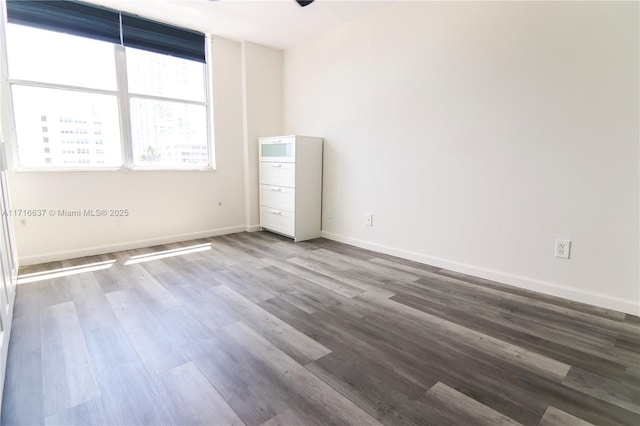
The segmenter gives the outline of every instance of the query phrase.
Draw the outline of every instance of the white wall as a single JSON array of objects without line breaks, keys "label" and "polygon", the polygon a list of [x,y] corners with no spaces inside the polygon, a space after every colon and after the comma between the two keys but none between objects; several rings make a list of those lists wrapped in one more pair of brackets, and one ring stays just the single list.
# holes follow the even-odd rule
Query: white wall
[{"label": "white wall", "polygon": [[258,230],[259,226],[258,138],[262,136],[276,136],[282,134],[283,116],[283,88],[282,84],[283,70],[283,51],[249,42],[242,42],[243,95],[244,103],[244,136],[245,180],[245,222],[248,231]]},{"label": "white wall", "polygon": [[119,221],[115,218],[67,217],[17,218],[14,223],[19,258],[22,265],[163,243],[244,230],[244,179],[241,53],[241,44],[216,37],[212,43],[212,71],[215,153],[217,167],[216,171],[124,171],[102,172],[12,172],[9,177],[13,208],[34,209],[77,209],[118,208],[129,209],[130,215]]},{"label": "white wall", "polygon": [[[398,2],[284,52],[284,132],[325,136],[323,224],[324,236],[447,268],[635,314],[640,314],[639,245],[639,3],[579,2]],[[572,260],[559,260],[553,256],[555,238],[572,239]],[[374,227],[364,227],[365,213],[374,213]],[[333,219],[328,218],[328,208],[334,211]]]}]

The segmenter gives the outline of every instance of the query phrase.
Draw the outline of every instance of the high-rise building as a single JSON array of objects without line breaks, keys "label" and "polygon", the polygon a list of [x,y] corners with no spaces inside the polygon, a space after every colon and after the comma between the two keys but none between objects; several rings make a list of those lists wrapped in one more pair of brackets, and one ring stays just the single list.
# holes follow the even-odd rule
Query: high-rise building
[{"label": "high-rise building", "polygon": [[101,166],[105,164],[105,155],[104,142],[102,138],[103,125],[95,111],[87,111],[81,114],[78,110],[74,115],[56,113],[52,111],[40,111],[42,155],[46,164],[53,164],[64,167],[81,167]]}]

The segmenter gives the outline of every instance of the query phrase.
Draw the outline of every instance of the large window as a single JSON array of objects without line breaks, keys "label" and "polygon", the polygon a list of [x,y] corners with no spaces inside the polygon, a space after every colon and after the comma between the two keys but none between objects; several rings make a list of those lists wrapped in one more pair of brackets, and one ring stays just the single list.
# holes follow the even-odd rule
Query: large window
[{"label": "large window", "polygon": [[[141,18],[121,15],[117,12],[73,2],[17,2],[14,11],[10,0],[8,7],[8,21],[5,25],[7,47],[8,79],[10,83],[17,143],[17,159],[19,168],[74,169],[125,168],[197,169],[210,167],[212,163],[203,35],[201,52],[192,48],[194,42],[181,44],[185,36],[194,38],[191,33]],[[108,24],[111,32],[123,31],[115,35],[92,34],[94,27],[99,29]],[[54,9],[66,3],[72,8],[81,7],[79,17],[74,17],[75,9],[71,11]],[[79,30],[75,22],[82,24],[96,16],[94,10],[98,12],[98,21]],[[33,3],[36,11],[24,10],[23,3]]]}]

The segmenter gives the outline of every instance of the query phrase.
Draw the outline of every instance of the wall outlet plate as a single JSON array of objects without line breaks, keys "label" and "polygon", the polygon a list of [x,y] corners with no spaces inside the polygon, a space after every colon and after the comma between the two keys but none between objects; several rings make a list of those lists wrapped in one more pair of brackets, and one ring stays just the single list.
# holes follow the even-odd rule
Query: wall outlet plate
[{"label": "wall outlet plate", "polygon": [[365,219],[365,225],[368,226],[372,226],[372,215],[371,213],[367,213]]},{"label": "wall outlet plate", "polygon": [[569,259],[570,257],[571,241],[567,239],[556,239],[555,248],[555,257],[566,259]]}]

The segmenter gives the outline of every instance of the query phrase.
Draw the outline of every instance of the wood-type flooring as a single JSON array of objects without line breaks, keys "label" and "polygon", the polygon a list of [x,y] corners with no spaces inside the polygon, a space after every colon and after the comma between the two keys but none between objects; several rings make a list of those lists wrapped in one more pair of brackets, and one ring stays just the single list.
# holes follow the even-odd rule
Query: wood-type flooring
[{"label": "wood-type flooring", "polygon": [[520,289],[322,239],[298,243],[268,232],[236,234],[22,268],[18,285],[2,409],[2,425],[70,424],[141,425],[481,425],[640,425],[640,321],[638,317]]}]

